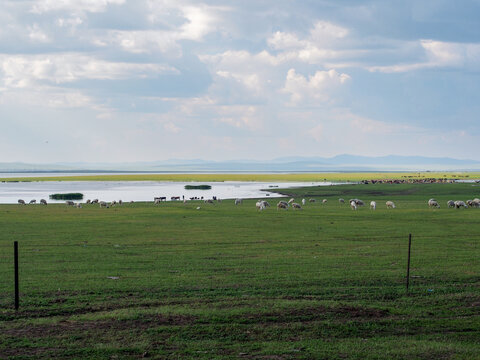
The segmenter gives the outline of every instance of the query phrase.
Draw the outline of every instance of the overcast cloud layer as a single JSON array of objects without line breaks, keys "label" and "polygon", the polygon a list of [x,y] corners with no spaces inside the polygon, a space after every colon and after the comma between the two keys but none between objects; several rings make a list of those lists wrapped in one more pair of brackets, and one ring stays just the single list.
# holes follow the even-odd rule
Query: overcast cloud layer
[{"label": "overcast cloud layer", "polygon": [[0,162],[38,162],[81,161],[96,162],[151,161],[175,158],[234,159],[267,159],[289,155],[330,156],[345,153],[372,156],[392,154],[465,158],[480,160],[480,2],[475,0],[458,2],[445,0],[377,1],[291,1],[283,0],[261,1],[111,0],[2,0],[0,6]]}]

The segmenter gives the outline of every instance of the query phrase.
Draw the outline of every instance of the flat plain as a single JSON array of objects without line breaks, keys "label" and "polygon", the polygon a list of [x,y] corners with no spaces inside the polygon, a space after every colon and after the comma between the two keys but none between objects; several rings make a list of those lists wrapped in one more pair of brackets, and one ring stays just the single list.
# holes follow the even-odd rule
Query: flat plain
[{"label": "flat plain", "polygon": [[324,181],[343,182],[357,182],[366,179],[378,179],[419,180],[432,178],[465,179],[480,179],[480,172],[432,172],[428,171],[420,172],[398,172],[355,172],[295,173],[232,173],[166,173],[162,174],[154,173],[120,174],[67,175],[63,176],[57,175],[52,176],[30,177],[20,177],[0,178],[0,181],[151,181],[204,182],[237,181],[248,181],[269,182],[276,181],[281,182],[285,181],[296,182],[320,182]]},{"label": "flat plain", "polygon": [[[480,184],[450,184],[398,184],[348,185],[277,190],[299,202],[303,198],[316,200],[305,205],[302,210],[275,210],[276,199],[268,199],[272,206],[261,212],[255,209],[255,198],[235,207],[233,199],[213,204],[198,202],[132,203],[107,209],[85,204],[81,209],[60,205],[0,205],[0,358],[25,359],[52,358],[91,359],[133,358],[258,359],[478,359],[480,346],[480,209],[448,209],[447,200],[480,198]],[[20,310],[13,310],[13,241],[18,241],[20,250]],[[409,294],[405,290],[408,234],[413,235]],[[338,202],[338,197],[363,199],[367,205],[354,211]],[[440,201],[440,209],[428,209],[427,200],[433,197]],[[385,205],[386,200],[393,200],[398,208],[388,210]],[[369,200],[377,201],[377,211],[368,209]]]}]

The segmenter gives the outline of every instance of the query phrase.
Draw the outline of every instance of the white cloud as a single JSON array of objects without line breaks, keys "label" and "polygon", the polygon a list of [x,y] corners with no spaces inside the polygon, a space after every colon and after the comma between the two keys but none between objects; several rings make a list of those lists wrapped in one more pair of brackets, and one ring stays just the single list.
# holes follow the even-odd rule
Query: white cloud
[{"label": "white cloud", "polygon": [[100,12],[104,12],[109,5],[120,5],[125,3],[125,0],[37,0],[31,9],[32,12],[40,14],[53,11],[87,12],[97,13]]},{"label": "white cloud", "polygon": [[334,41],[344,38],[350,33],[348,29],[326,21],[318,21],[310,32],[310,41],[317,44],[323,44],[327,42]]},{"label": "white cloud", "polygon": [[215,23],[217,22],[217,18],[214,14],[209,8],[205,6],[201,7],[192,6],[188,6],[181,9],[187,22],[181,26],[178,38],[182,39],[186,39],[199,41],[206,35],[211,32],[215,29]]},{"label": "white cloud", "polygon": [[28,27],[29,33],[29,37],[33,42],[37,42],[46,43],[51,41],[51,40],[47,34],[37,25],[39,24],[35,24],[32,26]]},{"label": "white cloud", "polygon": [[342,45],[341,41],[348,36],[349,30],[329,22],[323,21],[318,21],[310,31],[307,37],[301,38],[292,33],[276,31],[272,36],[267,39],[267,44],[273,49],[278,51],[276,58],[278,62],[295,60],[312,64],[323,64],[328,60],[335,59],[351,55],[358,52],[358,50],[340,50]]},{"label": "white cloud", "polygon": [[232,105],[228,106],[217,106],[214,110],[217,114],[216,120],[230,125],[237,128],[243,128],[252,131],[257,131],[263,128],[263,122],[262,117],[259,113],[258,107],[249,105]]},{"label": "white cloud", "polygon": [[181,49],[177,42],[177,34],[173,32],[152,30],[145,30],[143,31],[110,31],[107,37],[94,39],[94,43],[104,46],[110,43],[116,44],[126,51],[133,53],[145,53],[160,52],[168,55],[172,57],[178,57],[182,54]]},{"label": "white cloud", "polygon": [[[190,40],[198,42],[203,41],[205,36],[214,31],[221,20],[216,12],[225,10],[204,5],[196,6],[167,1],[155,2],[149,1],[148,6],[152,13],[147,16],[154,25],[160,22],[162,29],[136,30],[109,30],[106,35],[93,37],[92,43],[98,46],[104,46],[111,44],[119,47],[125,51],[138,54],[159,52],[171,58],[181,57],[182,53],[182,47],[180,43],[183,40]],[[168,14],[168,18],[172,23],[168,23],[165,19]]]},{"label": "white cloud", "polygon": [[106,107],[98,103],[90,96],[86,95],[80,91],[75,89],[59,89],[48,86],[40,86],[35,88],[17,89],[11,89],[10,91],[0,92],[0,103],[15,104],[19,106],[38,107],[57,109],[69,109],[84,108],[93,109],[99,111],[106,111]]},{"label": "white cloud", "polygon": [[285,50],[296,49],[302,47],[306,45],[306,41],[299,40],[297,36],[293,34],[284,32],[276,31],[272,36],[267,39],[267,44],[272,48],[276,50]]},{"label": "white cloud", "polygon": [[99,59],[86,55],[74,53],[63,53],[65,54],[27,55],[0,55],[0,83],[7,87],[16,87],[20,88],[30,86],[37,82],[44,82],[60,84],[86,79],[111,80],[118,79],[141,78],[156,74],[171,72],[175,72],[175,69],[165,65],[157,64],[141,64],[133,63],[111,62]]},{"label": "white cloud", "polygon": [[175,134],[179,133],[181,130],[181,128],[177,127],[174,123],[170,122],[164,124],[164,129],[169,132]]},{"label": "white cloud", "polygon": [[476,69],[480,68],[480,44],[474,43],[458,43],[429,40],[419,40],[418,42],[423,50],[423,57],[426,59],[420,62],[398,64],[382,66],[369,66],[368,70],[375,72],[393,73],[413,71],[422,69],[431,68],[451,67],[460,68],[471,68]]},{"label": "white cloud", "polygon": [[295,104],[305,99],[309,99],[310,98],[322,101],[328,101],[331,97],[330,92],[335,88],[347,82],[350,78],[349,74],[339,73],[333,69],[326,71],[318,71],[307,79],[305,76],[296,73],[295,69],[290,69],[287,74],[286,78],[285,85],[282,91],[291,94],[291,102]]},{"label": "white cloud", "polygon": [[258,74],[247,74],[233,73],[226,71],[217,71],[217,75],[224,78],[228,79],[232,79],[239,83],[240,83],[248,89],[257,93],[261,91],[262,87],[260,77]]},{"label": "white cloud", "polygon": [[78,16],[73,16],[75,17],[66,17],[68,18],[61,17],[56,20],[56,22],[57,26],[62,27],[67,27],[74,28],[80,25],[84,22],[84,20]]}]

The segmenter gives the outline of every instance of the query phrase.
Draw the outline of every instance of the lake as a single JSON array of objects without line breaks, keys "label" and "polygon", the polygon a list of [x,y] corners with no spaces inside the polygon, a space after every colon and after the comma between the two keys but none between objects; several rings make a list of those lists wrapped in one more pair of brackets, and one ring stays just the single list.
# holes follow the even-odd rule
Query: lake
[{"label": "lake", "polygon": [[[278,197],[279,195],[268,191],[267,189],[309,186],[328,186],[337,184],[329,182],[290,182],[286,183],[274,182],[270,183],[260,182],[204,182],[200,183],[186,182],[131,181],[51,181],[45,182],[40,181],[36,182],[0,182],[0,203],[7,204],[17,203],[18,199],[22,199],[28,202],[34,199],[38,202],[41,198],[53,203],[63,203],[64,201],[49,200],[49,195],[56,193],[80,193],[84,194],[83,202],[89,199],[97,199],[105,201],[121,200],[125,202],[134,201],[153,201],[154,197],[166,196],[168,200],[173,196],[183,196],[187,199],[194,197],[210,199],[214,196],[221,199],[248,198]],[[187,190],[183,188],[187,185],[207,184],[211,186],[211,190]]]}]

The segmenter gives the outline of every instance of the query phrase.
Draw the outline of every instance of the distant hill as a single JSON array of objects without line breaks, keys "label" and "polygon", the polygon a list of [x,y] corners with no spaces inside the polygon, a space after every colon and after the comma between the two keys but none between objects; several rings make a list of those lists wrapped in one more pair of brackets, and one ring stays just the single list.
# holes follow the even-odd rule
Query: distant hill
[{"label": "distant hill", "polygon": [[249,160],[211,161],[199,159],[172,159],[163,161],[120,163],[64,163],[42,164],[14,163],[0,163],[0,171],[5,172],[82,172],[89,171],[93,172],[110,171],[128,172],[133,171],[164,172],[292,172],[353,171],[401,171],[454,170],[471,171],[480,170],[480,161],[473,160],[416,156],[404,156],[394,155],[375,157],[342,154],[330,158],[322,157],[283,157],[270,160]]}]

